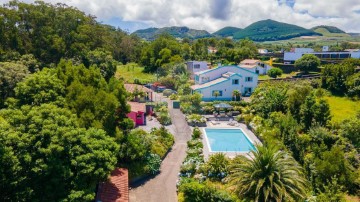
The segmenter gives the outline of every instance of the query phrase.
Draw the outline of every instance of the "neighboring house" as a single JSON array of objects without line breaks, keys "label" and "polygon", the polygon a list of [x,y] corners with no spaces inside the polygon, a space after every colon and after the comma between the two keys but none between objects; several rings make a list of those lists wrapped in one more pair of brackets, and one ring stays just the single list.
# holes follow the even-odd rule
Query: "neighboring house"
[{"label": "neighboring house", "polygon": [[258,49],[258,53],[261,54],[267,54],[268,52],[268,50],[266,49]]},{"label": "neighboring house", "polygon": [[338,61],[343,60],[349,58],[355,58],[360,59],[360,51],[355,51],[357,50],[351,51],[336,51],[338,52],[332,51],[327,51],[325,50],[329,50],[327,46],[324,46],[322,50],[324,51],[320,52],[315,52],[313,49],[309,48],[297,48],[293,49],[289,52],[285,52],[284,55],[284,64],[294,64],[296,60],[300,59],[303,55],[308,54],[312,54],[318,57],[320,60],[325,61]]},{"label": "neighboring house", "polygon": [[134,124],[135,127],[141,125],[146,125],[146,107],[145,103],[132,102],[128,102],[131,108],[130,113],[127,114],[127,117],[133,120]]},{"label": "neighboring house", "polygon": [[209,46],[208,48],[208,52],[209,54],[213,54],[217,53],[218,50],[214,47]]},{"label": "neighboring house", "polygon": [[192,79],[194,79],[194,73],[201,71],[203,71],[209,69],[208,64],[207,62],[203,61],[189,61],[185,64],[187,65],[187,70],[190,74]]},{"label": "neighboring house", "polygon": [[132,101],[141,102],[153,101],[153,93],[154,91],[141,85],[135,84],[124,84],[126,91],[132,93],[134,97],[133,96]]},{"label": "neighboring house", "polygon": [[232,100],[234,90],[238,90],[242,95],[246,96],[251,94],[257,86],[258,80],[258,75],[250,70],[234,65],[230,66],[221,66],[217,68],[195,73],[195,85],[191,86],[193,92],[197,92],[203,95],[201,99],[205,101],[220,100]]},{"label": "neighboring house", "polygon": [[112,171],[111,175],[107,182],[105,182],[99,183],[96,196],[95,202],[128,202],[129,200],[129,187],[128,170],[123,168],[117,168],[113,171]]},{"label": "neighboring house", "polygon": [[267,74],[267,73],[272,67],[259,60],[248,59],[244,59],[246,60],[241,61],[239,65],[241,67],[253,72],[257,74],[263,75]]}]

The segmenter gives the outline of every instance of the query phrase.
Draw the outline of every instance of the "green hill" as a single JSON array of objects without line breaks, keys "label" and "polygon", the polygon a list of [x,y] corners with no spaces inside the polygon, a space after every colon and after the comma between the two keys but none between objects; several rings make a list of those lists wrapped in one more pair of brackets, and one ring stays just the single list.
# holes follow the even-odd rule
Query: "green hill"
[{"label": "green hill", "polygon": [[147,40],[154,40],[158,35],[166,33],[171,35],[176,38],[185,38],[196,39],[200,38],[211,37],[212,35],[208,32],[204,30],[199,30],[191,29],[187,27],[179,27],[171,26],[173,27],[155,28],[151,28],[140,30],[135,31],[134,34],[138,35],[138,36]]},{"label": "green hill", "polygon": [[311,30],[298,26],[290,24],[278,22],[273,20],[267,19],[269,20],[264,20],[256,22],[250,25],[244,29],[234,34],[234,39],[238,39],[249,38],[255,41],[272,41],[288,39],[303,36],[322,35]]},{"label": "green hill", "polygon": [[333,37],[349,37],[350,35],[346,33],[342,30],[338,28],[333,26],[329,26],[321,25],[322,26],[317,26],[310,29],[318,33],[324,35],[322,36]]},{"label": "green hill", "polygon": [[242,30],[241,28],[233,27],[225,27],[213,33],[214,36],[225,37],[230,37],[234,35],[236,33]]}]

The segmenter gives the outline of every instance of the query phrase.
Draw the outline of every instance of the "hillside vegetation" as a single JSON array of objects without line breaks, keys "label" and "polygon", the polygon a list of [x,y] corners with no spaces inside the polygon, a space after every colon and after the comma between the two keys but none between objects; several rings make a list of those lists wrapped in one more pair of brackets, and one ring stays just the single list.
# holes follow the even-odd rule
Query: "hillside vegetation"
[{"label": "hillside vegetation", "polygon": [[173,27],[155,28],[151,28],[139,30],[135,31],[134,34],[144,39],[149,40],[153,40],[158,36],[165,33],[170,35],[176,38],[183,38],[196,39],[200,38],[211,37],[210,33],[204,30],[199,30],[191,29],[187,27],[181,27],[171,26]]},{"label": "hillside vegetation", "polygon": [[242,30],[241,28],[233,27],[225,27],[213,33],[214,36],[227,37],[231,37],[236,33]]},{"label": "hillside vegetation", "polygon": [[255,41],[271,41],[288,39],[303,36],[322,35],[316,32],[298,26],[279,22],[270,19],[268,20],[259,21],[250,25],[244,29],[234,34],[234,39],[238,39],[249,38]]},{"label": "hillside vegetation", "polygon": [[316,31],[318,29],[324,29],[328,31],[330,33],[346,33],[346,32],[334,26],[331,26],[321,25],[319,26],[318,26],[311,28],[311,30]]},{"label": "hillside vegetation", "polygon": [[320,34],[321,34],[326,37],[350,37],[350,35],[346,33],[334,32],[332,32],[327,29],[323,27],[319,27],[320,28],[316,28],[314,31]]}]

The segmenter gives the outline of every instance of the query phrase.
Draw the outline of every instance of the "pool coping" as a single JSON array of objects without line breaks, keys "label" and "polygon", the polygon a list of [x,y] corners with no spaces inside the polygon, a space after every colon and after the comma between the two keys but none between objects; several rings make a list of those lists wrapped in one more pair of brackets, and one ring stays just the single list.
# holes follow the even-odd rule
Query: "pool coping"
[{"label": "pool coping", "polygon": [[261,145],[262,145],[262,143],[251,130],[248,129],[246,125],[241,123],[240,122],[238,126],[230,126],[225,124],[228,122],[225,122],[219,125],[212,125],[208,124],[208,127],[200,127],[201,129],[202,135],[202,139],[201,137],[204,147],[203,146],[203,151],[204,159],[206,160],[208,159],[210,155],[218,153],[224,153],[227,157],[232,158],[233,158],[239,155],[245,156],[249,158],[251,157],[251,152],[231,152],[227,151],[227,152],[210,151],[210,147],[208,144],[207,138],[205,134],[205,128],[212,128],[217,129],[215,128],[224,129],[241,129],[249,140],[254,146]]},{"label": "pool coping", "polygon": [[247,140],[248,140],[255,148],[256,144],[246,133],[243,129],[239,127],[229,128],[211,127],[206,127],[202,128],[206,143],[207,143],[207,146],[210,153],[239,153],[246,154],[250,152],[251,151],[213,151],[211,148],[210,144],[206,131],[206,129],[214,129],[231,130],[240,130],[244,135]]}]

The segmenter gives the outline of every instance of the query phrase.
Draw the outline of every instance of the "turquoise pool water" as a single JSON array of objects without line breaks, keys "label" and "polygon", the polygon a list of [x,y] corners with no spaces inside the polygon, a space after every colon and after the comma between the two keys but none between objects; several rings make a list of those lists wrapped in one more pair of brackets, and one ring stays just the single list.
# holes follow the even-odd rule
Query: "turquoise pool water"
[{"label": "turquoise pool water", "polygon": [[210,148],[209,148],[211,152],[248,152],[251,150],[255,150],[255,148],[248,138],[243,132],[241,129],[222,129],[206,128],[205,130],[205,134],[207,138],[207,142]]}]

